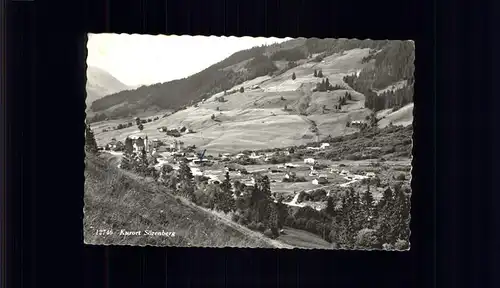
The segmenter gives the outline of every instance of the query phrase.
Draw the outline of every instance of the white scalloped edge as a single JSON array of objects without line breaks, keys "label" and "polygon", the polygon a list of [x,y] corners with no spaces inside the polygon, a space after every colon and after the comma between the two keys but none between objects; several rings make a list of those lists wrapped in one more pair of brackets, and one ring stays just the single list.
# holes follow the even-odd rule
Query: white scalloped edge
[{"label": "white scalloped edge", "polygon": [[[413,195],[413,162],[414,140],[415,114],[415,104],[413,109],[412,136],[412,150],[410,176],[410,186],[411,190],[410,203],[410,231],[409,238],[404,241],[408,241],[408,248],[403,250],[392,249],[360,248],[353,249],[341,248],[334,248],[328,249],[316,248],[294,247],[290,248],[286,247],[281,248],[273,247],[275,248],[254,246],[221,246],[189,245],[185,246],[165,245],[139,244],[131,244],[121,243],[117,244],[95,243],[97,242],[90,243],[86,241],[84,233],[82,233],[83,238],[82,241],[85,245],[90,246],[123,247],[150,247],[173,248],[180,248],[225,249],[241,249],[284,250],[310,250],[333,251],[358,251],[381,252],[407,252],[411,250],[411,238],[412,234],[411,229],[411,219],[412,203],[411,199]],[[354,38],[329,38],[307,37],[296,37],[295,39],[322,39],[348,40],[371,41],[381,41],[385,40],[392,41],[405,41],[412,42],[415,47],[415,42],[412,40],[396,40],[382,39],[378,40],[369,38],[364,39]],[[239,38],[245,37],[256,38],[276,38],[283,39],[289,37],[284,37],[282,38],[274,36],[261,37],[245,36],[206,35],[168,34],[168,36],[216,37]],[[87,33],[87,43],[90,34],[107,34],[128,35],[151,36],[167,36],[166,34],[162,34],[114,33]],[[83,197],[84,206],[82,208],[82,225],[85,217],[85,198]],[[87,105],[84,103],[85,110],[84,115],[85,116],[84,121],[86,121],[86,111]],[[85,168],[86,151],[84,149],[85,156],[84,161],[84,170]],[[85,50],[87,57],[88,55],[87,46]],[[88,66],[85,60],[85,68],[88,69]],[[414,87],[414,98],[415,100],[415,85]],[[84,137],[83,143],[85,146],[85,135]],[[87,80],[86,72],[85,74],[86,84]],[[217,216],[210,215],[212,217],[217,218]],[[85,181],[85,175],[83,180]]]}]

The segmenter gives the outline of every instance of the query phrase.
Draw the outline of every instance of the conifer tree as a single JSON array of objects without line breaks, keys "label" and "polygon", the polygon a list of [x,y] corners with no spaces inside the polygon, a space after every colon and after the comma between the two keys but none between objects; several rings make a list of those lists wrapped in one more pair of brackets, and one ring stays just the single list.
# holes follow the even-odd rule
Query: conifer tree
[{"label": "conifer tree", "polygon": [[268,213],[269,216],[268,225],[271,230],[271,231],[274,236],[278,236],[279,234],[279,215],[278,210],[274,202],[269,202],[268,207],[269,210]]},{"label": "conifer tree", "polygon": [[292,75],[292,80],[295,80],[296,78],[296,76],[294,72]]},{"label": "conifer tree", "polygon": [[408,240],[410,232],[409,228],[410,222],[410,202],[409,195],[406,195],[399,185],[395,186],[394,205],[394,210],[391,221],[394,229],[393,233],[395,240],[399,239],[404,240]]},{"label": "conifer tree", "polygon": [[146,175],[147,170],[149,162],[148,164],[148,162],[147,153],[144,147],[143,147],[141,151],[139,156],[139,160],[136,166],[136,172],[141,175]]},{"label": "conifer tree", "polygon": [[94,154],[98,152],[98,149],[97,144],[95,139],[94,134],[89,125],[85,122],[85,147],[87,151],[93,154]]},{"label": "conifer tree", "polygon": [[192,200],[192,198],[194,191],[194,185],[193,180],[194,176],[192,175],[191,168],[188,166],[186,158],[180,161],[180,163],[178,173],[178,177],[180,185],[180,192],[189,199]]},{"label": "conifer tree", "polygon": [[327,205],[325,209],[325,211],[328,215],[333,216],[335,216],[335,205],[334,201],[332,197],[328,197],[327,201]]},{"label": "conifer tree", "polygon": [[232,194],[232,186],[230,180],[229,172],[226,172],[225,178],[223,182],[221,184],[221,189],[217,195],[216,194],[217,199],[216,200],[218,208],[224,212],[227,213],[235,210],[235,202]]},{"label": "conifer tree", "polygon": [[121,169],[128,170],[132,170],[134,165],[134,159],[133,148],[132,139],[128,137],[125,140],[125,144],[123,157],[120,166]]},{"label": "conifer tree", "polygon": [[317,77],[322,78],[323,76],[322,70],[319,70],[317,74]]},{"label": "conifer tree", "polygon": [[242,85],[239,90],[240,93],[243,93],[244,92],[244,88]]},{"label": "conifer tree", "polygon": [[391,227],[390,220],[392,216],[394,207],[394,201],[393,192],[389,186],[383,193],[382,197],[379,201],[376,207],[378,216],[378,227],[377,236],[381,241],[381,243],[389,243],[393,240],[390,234],[392,229]]},{"label": "conifer tree", "polygon": [[277,200],[276,206],[278,214],[278,229],[282,229],[285,223],[285,221],[288,216],[287,206],[283,203],[283,198],[281,197],[280,196]]},{"label": "conifer tree", "polygon": [[314,70],[314,77],[318,77],[317,70]]},{"label": "conifer tree", "polygon": [[361,201],[364,221],[367,223],[363,223],[366,229],[367,228],[372,227],[373,213],[373,204],[374,200],[371,192],[370,191],[370,186],[368,183],[367,188],[367,190],[363,193]]}]

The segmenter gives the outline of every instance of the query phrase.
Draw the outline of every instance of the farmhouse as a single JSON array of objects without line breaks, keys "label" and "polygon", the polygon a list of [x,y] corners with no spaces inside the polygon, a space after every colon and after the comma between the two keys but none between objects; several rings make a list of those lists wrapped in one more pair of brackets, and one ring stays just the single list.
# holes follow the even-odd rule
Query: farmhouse
[{"label": "farmhouse", "polygon": [[137,137],[139,138],[133,139],[133,144],[134,152],[139,152],[145,149],[145,142],[141,137]]},{"label": "farmhouse", "polygon": [[314,165],[316,161],[314,160],[316,159],[310,158],[306,158],[305,160],[304,158],[304,163],[307,164],[309,164]]},{"label": "farmhouse", "polygon": [[273,169],[270,167],[269,166],[268,170],[271,174],[280,173],[284,172],[282,171],[277,169]]},{"label": "farmhouse", "polygon": [[259,159],[263,157],[263,155],[258,155],[254,152],[253,151],[249,157],[251,159]]},{"label": "farmhouse", "polygon": [[338,173],[339,171],[339,170],[335,168],[331,168],[330,171],[330,173]]},{"label": "farmhouse", "polygon": [[238,159],[247,155],[244,155],[246,154],[240,153],[236,155],[235,158]]},{"label": "farmhouse", "polygon": [[361,127],[366,127],[368,124],[364,121],[352,121],[350,124],[350,126],[354,127],[363,128]]},{"label": "farmhouse", "polygon": [[340,172],[341,173],[339,174],[344,176],[349,174],[350,173],[346,170],[343,170]]},{"label": "farmhouse", "polygon": [[317,147],[312,147],[310,146],[305,149],[310,150],[318,150],[321,148]]},{"label": "farmhouse", "polygon": [[199,168],[191,167],[191,171],[193,176],[203,176],[203,174],[200,170]]},{"label": "farmhouse", "polygon": [[313,180],[312,179],[312,184],[315,185],[323,185],[328,183],[328,181],[326,177],[319,177],[317,178]]},{"label": "farmhouse", "polygon": [[287,168],[296,168],[300,166],[295,164],[290,163],[286,163],[284,166]]},{"label": "farmhouse", "polygon": [[324,149],[330,146],[330,144],[328,143],[322,143],[320,147],[322,149]]}]

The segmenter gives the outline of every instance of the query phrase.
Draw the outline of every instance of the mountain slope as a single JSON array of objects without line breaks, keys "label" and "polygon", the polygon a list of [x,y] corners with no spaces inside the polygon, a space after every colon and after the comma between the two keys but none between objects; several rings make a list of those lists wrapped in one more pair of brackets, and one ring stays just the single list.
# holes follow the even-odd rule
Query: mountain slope
[{"label": "mountain slope", "polygon": [[[413,65],[401,65],[398,59],[408,60],[398,54],[386,53],[376,59],[368,59],[374,55],[373,51],[394,50],[394,46],[401,45],[396,41],[391,41],[378,50],[373,49],[376,43],[344,42],[315,56],[297,61],[292,65],[287,64],[282,69],[235,85],[224,91],[208,96],[203,100],[156,121],[145,123],[143,132],[151,138],[157,138],[171,144],[175,139],[207,150],[208,154],[264,149],[300,145],[323,139],[358,132],[359,128],[347,124],[353,121],[365,121],[369,115],[380,110],[367,107],[367,99],[371,100],[370,105],[374,102],[372,96],[360,88],[367,90],[374,88],[370,83],[377,83],[378,92],[386,110],[383,115],[377,112],[377,118],[387,117],[379,122],[379,126],[385,127],[391,123],[395,125],[411,125],[413,118],[413,105],[407,105],[407,101],[412,102],[413,86],[406,83],[412,83]],[[98,143],[107,144],[112,137],[121,140],[128,136],[139,132],[135,126],[117,130],[112,129],[113,125],[134,121],[130,118],[97,123],[93,125]],[[184,134],[178,138],[168,136],[157,129],[164,126],[171,130],[183,126],[195,132]],[[336,89],[328,91],[316,91],[326,79]],[[274,57],[280,59],[273,63],[284,61],[279,57],[295,57],[302,52],[286,52]],[[287,49],[305,49],[307,42],[315,44],[308,39]],[[393,75],[389,67],[398,67],[399,73],[387,80],[387,71]],[[365,48],[358,48],[343,50],[337,47],[351,48],[354,44]],[[314,77],[314,71],[322,71],[323,77]],[[228,70],[237,69],[241,66],[232,64]],[[361,75],[363,82],[355,75]],[[119,93],[110,96],[118,98]],[[341,100],[349,94],[349,99]],[[406,105],[399,111],[401,105]]]},{"label": "mountain slope", "polygon": [[[273,248],[280,244],[276,241],[266,238],[235,223],[230,223],[195,206],[187,204],[168,193],[165,188],[133,177],[108,164],[105,160],[91,155],[87,155],[85,174],[84,241],[88,244],[141,245],[166,246],[228,247],[260,247]],[[162,236],[152,237],[144,234],[146,229],[155,232],[174,232],[175,236],[168,237]],[[96,235],[96,229],[112,229],[114,234],[103,236]],[[126,231],[142,231],[141,235],[124,236],[119,234],[122,229]],[[146,198],[144,193],[148,193]]]},{"label": "mountain slope", "polygon": [[99,68],[90,66],[87,69],[87,77],[86,90],[87,94],[86,103],[88,107],[92,102],[105,96],[125,90],[129,89],[131,88],[121,82],[115,78],[109,73]]},{"label": "mountain slope", "polygon": [[312,39],[298,38],[274,45],[256,47],[238,52],[198,73],[186,78],[142,87],[109,95],[92,103],[91,108],[93,112],[106,114],[106,118],[111,118],[115,119],[139,113],[153,107],[176,110],[209,97],[214,94],[230,89],[234,86],[261,76],[278,76],[294,66],[299,65],[321,54],[321,57],[327,57],[335,53],[357,48],[364,48],[379,49],[388,43],[387,39],[380,41],[370,40],[346,39]]}]

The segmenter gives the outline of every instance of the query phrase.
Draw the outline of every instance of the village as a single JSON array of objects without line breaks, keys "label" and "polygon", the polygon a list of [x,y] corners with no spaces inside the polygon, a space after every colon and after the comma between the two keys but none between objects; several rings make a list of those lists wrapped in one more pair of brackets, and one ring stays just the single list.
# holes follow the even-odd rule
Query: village
[{"label": "village", "polygon": [[[325,208],[327,199],[332,192],[351,187],[356,190],[366,188],[366,183],[375,183],[374,200],[377,201],[382,195],[385,185],[398,177],[402,180],[407,178],[397,173],[398,168],[407,173],[408,161],[389,163],[393,169],[380,169],[380,164],[376,159],[361,161],[334,161],[306,156],[319,151],[329,151],[330,143],[325,142],[308,145],[303,148],[293,147],[278,149],[274,151],[244,151],[240,153],[220,153],[216,155],[209,155],[206,149],[197,149],[196,145],[187,146],[183,141],[177,140],[178,134],[192,132],[185,127],[170,130],[162,126],[158,131],[166,133],[167,137],[163,140],[155,139],[149,139],[145,133],[136,133],[128,136],[121,141],[114,138],[104,146],[100,146],[99,150],[122,158],[126,143],[128,137],[132,142],[133,152],[138,154],[144,151],[154,164],[154,167],[160,174],[164,165],[169,165],[174,170],[178,170],[180,162],[187,160],[193,176],[198,177],[210,184],[221,184],[227,172],[232,182],[232,190],[237,185],[255,186],[255,175],[265,175],[269,176],[272,195],[275,200],[279,198],[284,199],[283,203],[289,206],[302,207],[309,206],[319,211]],[[306,155],[301,158],[297,155]],[[158,182],[163,178],[159,177]]]}]

